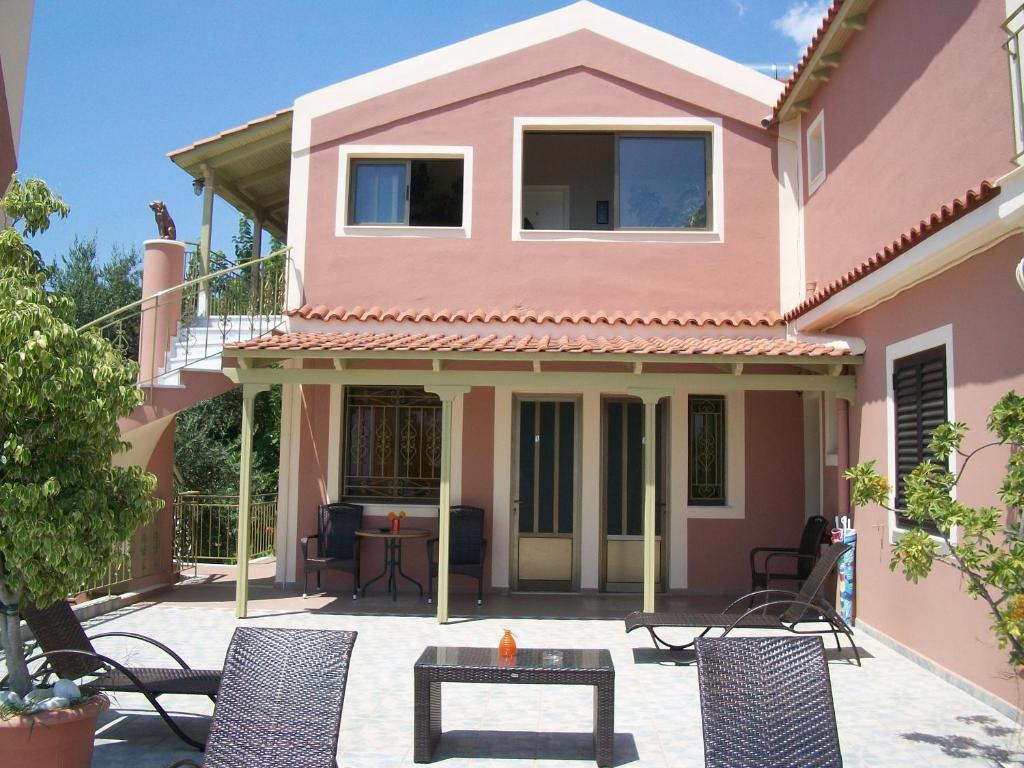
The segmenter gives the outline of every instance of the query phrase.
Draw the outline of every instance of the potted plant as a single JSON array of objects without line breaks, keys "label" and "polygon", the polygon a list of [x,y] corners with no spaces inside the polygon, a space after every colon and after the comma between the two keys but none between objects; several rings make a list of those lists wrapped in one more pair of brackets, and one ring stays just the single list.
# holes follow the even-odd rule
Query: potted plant
[{"label": "potted plant", "polygon": [[29,739],[42,749],[39,757],[18,764],[52,765],[55,755],[46,740],[69,724],[85,718],[88,743],[76,747],[88,766],[96,717],[106,704],[102,699],[73,704],[70,688],[33,693],[21,632],[19,606],[28,599],[43,607],[78,591],[104,573],[127,539],[163,503],[151,496],[156,480],[138,467],[114,467],[111,457],[125,448],[117,423],[143,400],[135,384],[136,368],[96,332],[78,332],[73,324],[74,304],[66,295],[46,291],[46,268],[24,238],[46,230],[52,216],[66,217],[69,208],[36,178],[22,184],[15,178],[2,204],[11,225],[0,232],[0,614],[0,632],[8,681],[0,716],[8,721],[0,731],[0,754],[11,755],[4,739]]},{"label": "potted plant", "polygon": [[[969,596],[985,601],[993,622],[991,628],[1000,648],[1008,649],[1009,662],[1019,669],[1024,663],[1024,515],[1024,420],[1024,397],[1012,391],[1000,398],[991,411],[986,426],[997,438],[967,452],[960,449],[968,429],[964,423],[944,423],[934,429],[928,448],[935,460],[922,462],[905,479],[906,510],[895,510],[890,504],[891,488],[887,480],[874,471],[874,461],[865,462],[846,471],[844,476],[852,482],[851,502],[855,507],[874,502],[916,523],[892,545],[890,570],[900,569],[912,583],[928,575],[937,561],[957,569],[963,575]],[[1006,508],[1017,511],[1009,515],[995,506],[970,507],[955,500],[953,492],[976,454],[998,446],[1009,446],[1010,453],[1003,482],[997,493]],[[955,453],[960,459],[957,473],[948,470],[948,458]]]}]

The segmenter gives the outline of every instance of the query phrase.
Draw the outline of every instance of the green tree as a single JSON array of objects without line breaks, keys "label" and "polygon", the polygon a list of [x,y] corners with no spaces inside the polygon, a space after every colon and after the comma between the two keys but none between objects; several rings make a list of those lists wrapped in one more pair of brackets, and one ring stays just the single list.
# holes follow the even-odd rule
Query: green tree
[{"label": "green tree", "polygon": [[13,225],[0,234],[0,590],[3,613],[0,632],[12,689],[23,695],[31,688],[20,632],[18,604],[28,598],[45,607],[102,574],[133,530],[161,506],[151,495],[156,480],[138,467],[119,468],[112,465],[112,456],[125,448],[117,422],[142,402],[143,396],[134,383],[138,366],[126,360],[98,332],[77,332],[75,303],[66,295],[46,290],[46,274],[38,254],[26,242],[25,238],[46,230],[52,216],[66,217],[68,207],[40,181],[32,178],[23,184],[15,179],[2,203]]},{"label": "green tree", "polygon": [[[887,480],[875,471],[873,459],[847,470],[844,476],[853,482],[851,498],[854,507],[874,503],[892,511],[898,511],[916,524],[893,545],[889,569],[900,569],[908,580],[915,583],[930,573],[936,561],[955,567],[964,577],[968,594],[985,602],[993,619],[992,630],[1001,648],[1009,648],[1009,662],[1024,665],[1024,519],[1019,515],[1024,506],[1024,411],[1024,398],[1011,390],[996,403],[987,419],[987,427],[997,438],[967,452],[960,449],[969,428],[962,422],[940,424],[931,435],[929,449],[935,460],[920,463],[905,479],[906,510],[896,510],[888,504],[891,489]],[[1010,446],[1011,452],[1004,478],[997,494],[1011,514],[994,506],[970,507],[956,500],[953,493],[974,456],[996,446]],[[949,457],[955,454],[960,458],[958,472],[949,472]]]},{"label": "green tree", "polygon": [[[47,287],[68,295],[75,303],[75,326],[79,327],[140,299],[142,289],[140,256],[134,248],[127,249],[115,243],[107,261],[98,264],[96,237],[82,240],[77,238],[67,252],[51,269]],[[117,325],[102,331],[128,358],[137,359],[138,349],[139,317],[133,314],[118,321]]]}]

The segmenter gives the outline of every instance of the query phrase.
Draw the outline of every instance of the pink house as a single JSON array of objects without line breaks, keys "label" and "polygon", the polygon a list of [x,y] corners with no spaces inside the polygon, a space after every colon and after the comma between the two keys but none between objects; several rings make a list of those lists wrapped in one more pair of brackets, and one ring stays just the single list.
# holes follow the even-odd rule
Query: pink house
[{"label": "pink house", "polygon": [[[290,249],[283,313],[263,328],[233,331],[223,353],[175,366],[185,337],[215,326],[216,309],[200,300],[190,324],[173,305],[144,330],[143,376],[152,400],[138,420],[138,459],[166,477],[175,411],[236,383],[243,387],[247,424],[253,399],[270,384],[283,386],[276,581],[291,586],[303,583],[302,537],[315,533],[317,505],[341,500],[361,504],[366,526],[387,526],[389,512],[406,511],[405,525],[449,536],[447,510],[458,503],[484,509],[484,591],[637,592],[637,606],[651,611],[664,593],[731,593],[749,586],[748,552],[757,545],[796,543],[806,517],[850,515],[844,467],[873,457],[893,480],[923,453],[932,421],[967,420],[981,441],[985,414],[1001,393],[1024,386],[1023,294],[1014,279],[1024,221],[1020,71],[1011,11],[1002,0],[935,5],[925,0],[835,0],[794,76],[786,84],[586,1],[306,94],[288,108],[170,154],[203,187],[209,203],[217,193],[285,241]],[[1018,697],[982,606],[966,597],[954,573],[940,570],[916,587],[888,571],[888,549],[902,523],[877,509],[857,510],[857,630],[880,636],[971,688],[1015,705]],[[147,243],[146,296],[180,283],[182,244]],[[1007,453],[994,452],[978,462],[961,493],[967,503],[992,503]],[[438,619],[477,587],[441,567]],[[425,575],[425,546],[406,545],[403,569]],[[380,552],[365,547],[363,576],[380,568]],[[329,574],[324,586],[345,593],[350,575]],[[202,247],[209,249],[209,204]]]}]

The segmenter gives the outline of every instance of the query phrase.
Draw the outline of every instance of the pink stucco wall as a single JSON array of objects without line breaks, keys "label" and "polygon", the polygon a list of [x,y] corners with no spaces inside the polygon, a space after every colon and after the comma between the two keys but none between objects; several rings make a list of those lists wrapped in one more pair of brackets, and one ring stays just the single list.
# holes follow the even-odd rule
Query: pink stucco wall
[{"label": "pink stucco wall", "polygon": [[842,61],[827,84],[818,89],[802,122],[804,133],[822,109],[824,113],[827,180],[805,202],[806,280],[821,287],[865,260],[935,210],[987,178],[995,178],[1012,169],[1013,134],[1007,60],[1002,46],[1005,36],[999,26],[1006,12],[1003,0],[964,2],[957,0],[879,0],[871,6],[865,29],[852,37],[842,52]]},{"label": "pink stucco wall", "polygon": [[[863,365],[857,371],[858,401],[850,410],[851,464],[873,459],[884,472],[887,454],[885,346],[952,323],[955,420],[966,422],[972,428],[963,446],[967,451],[991,439],[984,426],[989,409],[1009,389],[1024,390],[1024,335],[1019,332],[1019,319],[1024,316],[1024,297],[1013,279],[1013,267],[1024,249],[1024,238],[1017,236],[837,327],[835,332],[859,336],[868,343]],[[950,568],[938,565],[930,576],[915,585],[889,570],[888,518],[882,509],[871,507],[857,510],[858,550],[856,567],[857,617],[947,668],[1020,707],[1021,703],[1017,679],[1007,675],[1006,653],[996,647],[989,630],[990,621],[982,604],[966,597],[959,575]],[[970,505],[1001,505],[996,494],[1009,451],[997,447],[972,459],[958,492],[958,500]]]},{"label": "pink stucco wall", "polygon": [[[565,309],[734,311],[778,308],[778,187],[773,171],[773,139],[758,125],[766,106],[587,31],[578,33],[357,104],[314,120],[304,281],[306,302],[332,305],[471,308],[480,307]],[[693,116],[722,118],[724,126],[725,202],[725,243],[713,244],[525,242],[511,240],[513,119],[517,116],[634,117]],[[335,236],[340,143],[468,145],[474,148],[472,239],[340,238]],[[742,283],[722,278],[743,273]]]},{"label": "pink stucco wall", "polygon": [[11,175],[15,170],[17,165],[16,156],[16,150],[11,129],[10,108],[8,104],[2,66],[0,64],[0,197],[6,191]]},{"label": "pink stucco wall", "polygon": [[797,546],[804,523],[803,412],[800,396],[794,392],[747,392],[745,398],[745,466],[746,476],[745,499],[746,513],[744,519],[691,519],[688,523],[688,588],[697,591],[718,592],[748,590],[750,585],[749,551],[756,546]]},{"label": "pink stucco wall", "polygon": [[[329,428],[329,387],[320,385],[303,386],[300,425],[299,481],[298,494],[298,538],[316,533],[316,507],[327,499]],[[492,388],[475,388],[464,396],[463,413],[462,499],[453,498],[453,502],[479,506],[485,509],[485,535],[490,541],[493,490],[493,436],[494,396]],[[402,555],[403,571],[427,586],[427,569],[425,539],[406,542]],[[383,569],[383,543],[376,540],[364,540],[361,545],[361,577],[364,584]],[[350,589],[351,581],[347,574],[326,573],[322,576],[324,587],[344,594]],[[423,528],[437,535],[437,518],[433,516],[428,518],[407,518],[403,524],[408,527]],[[475,591],[476,581],[453,576],[451,592]],[[387,517],[366,514],[363,521],[366,528],[389,525]],[[485,567],[485,590],[490,586],[489,550]],[[302,581],[300,547],[297,552],[299,567],[298,579]],[[400,590],[416,589],[405,582],[399,582]],[[374,585],[370,590],[385,589],[384,581]]]}]

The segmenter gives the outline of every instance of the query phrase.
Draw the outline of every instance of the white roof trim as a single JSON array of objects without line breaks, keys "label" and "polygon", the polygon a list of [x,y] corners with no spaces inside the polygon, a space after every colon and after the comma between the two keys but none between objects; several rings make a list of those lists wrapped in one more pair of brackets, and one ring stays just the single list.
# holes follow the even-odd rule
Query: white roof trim
[{"label": "white roof trim", "polygon": [[[311,119],[366,100],[582,30],[587,30],[711,81],[770,107],[774,105],[783,89],[783,84],[746,66],[639,22],[584,0],[574,4],[452,44],[312,92],[298,98],[295,103],[296,115]],[[305,144],[293,145],[293,152],[309,149],[309,137],[305,135]]]}]

